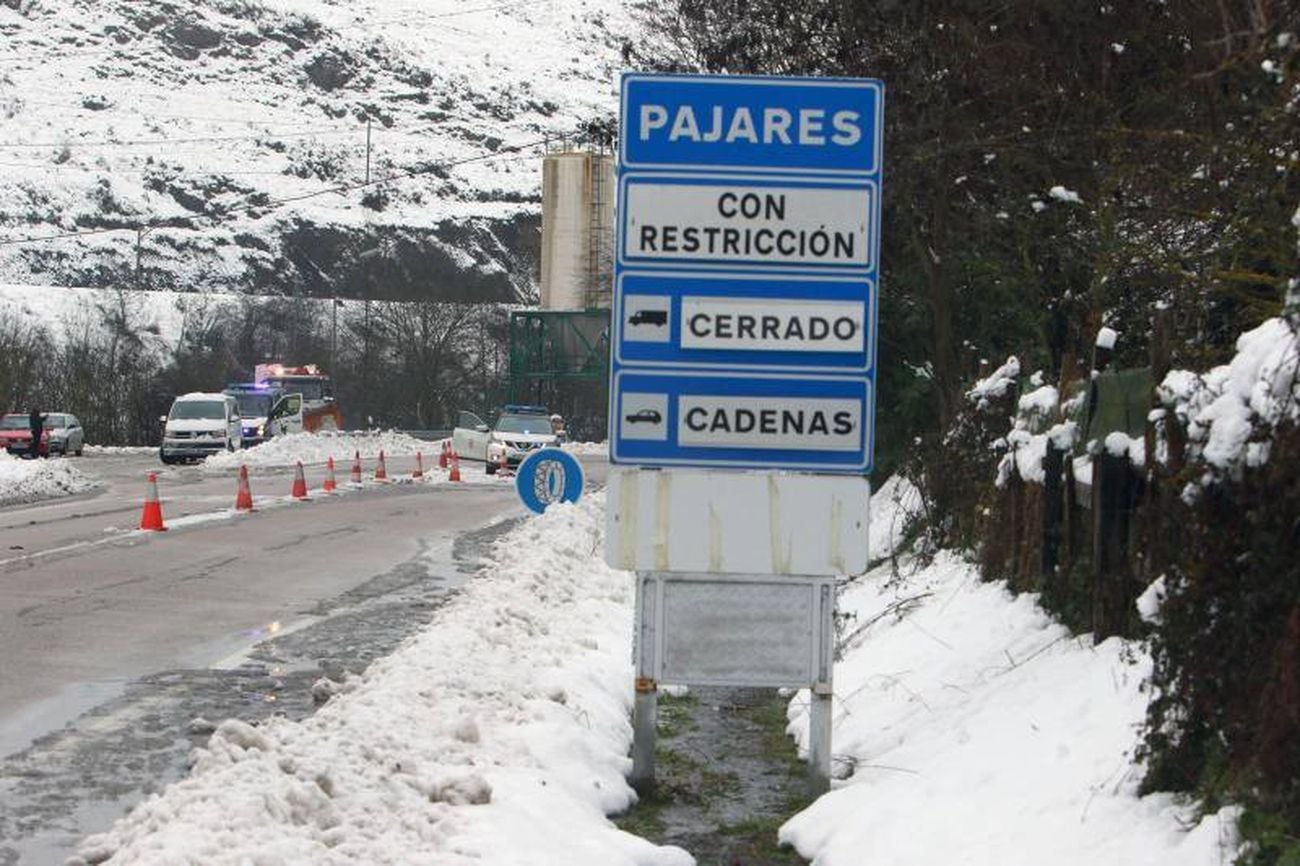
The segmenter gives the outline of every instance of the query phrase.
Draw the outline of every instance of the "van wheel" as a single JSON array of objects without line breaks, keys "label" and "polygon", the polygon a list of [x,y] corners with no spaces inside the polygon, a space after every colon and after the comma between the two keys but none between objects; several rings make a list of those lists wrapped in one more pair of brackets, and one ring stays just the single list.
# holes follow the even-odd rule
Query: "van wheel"
[{"label": "van wheel", "polygon": [[489,461],[485,463],[485,473],[488,475],[495,475],[497,469],[497,465]]}]

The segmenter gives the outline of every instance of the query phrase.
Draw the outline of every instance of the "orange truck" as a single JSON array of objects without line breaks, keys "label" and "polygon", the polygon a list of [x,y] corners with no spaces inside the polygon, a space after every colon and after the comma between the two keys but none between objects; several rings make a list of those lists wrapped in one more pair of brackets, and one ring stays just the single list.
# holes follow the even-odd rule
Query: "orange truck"
[{"label": "orange truck", "polygon": [[[288,395],[301,395],[301,429],[310,432],[342,430],[344,424],[342,412],[335,400],[331,379],[314,364],[292,366],[279,363],[264,363],[255,366],[255,383],[277,389]],[[267,420],[268,434],[274,435],[294,431],[298,424],[296,401],[282,401]],[[277,415],[280,405],[284,407],[281,417]]]}]

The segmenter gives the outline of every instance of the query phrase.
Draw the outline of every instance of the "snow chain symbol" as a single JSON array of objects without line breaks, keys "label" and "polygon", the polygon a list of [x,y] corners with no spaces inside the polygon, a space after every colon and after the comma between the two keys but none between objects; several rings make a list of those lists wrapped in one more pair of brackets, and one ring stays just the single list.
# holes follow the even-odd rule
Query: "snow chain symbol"
[{"label": "snow chain symbol", "polygon": [[566,476],[565,467],[559,461],[550,459],[540,461],[533,475],[533,486],[534,494],[541,503],[546,504],[562,500],[565,488],[565,480]]},{"label": "snow chain symbol", "polygon": [[585,482],[581,465],[573,456],[558,448],[543,448],[528,455],[520,465],[516,478],[516,489],[523,503],[534,512],[543,513],[548,505],[557,502],[575,502],[580,496]]}]

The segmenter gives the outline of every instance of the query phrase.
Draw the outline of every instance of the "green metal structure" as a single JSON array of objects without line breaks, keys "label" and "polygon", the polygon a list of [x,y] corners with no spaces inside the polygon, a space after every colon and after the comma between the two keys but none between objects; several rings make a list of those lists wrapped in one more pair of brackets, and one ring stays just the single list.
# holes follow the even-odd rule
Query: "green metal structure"
[{"label": "green metal structure", "polygon": [[606,309],[583,310],[535,310],[515,311],[510,314],[508,331],[509,363],[508,402],[546,405],[551,412],[562,414],[571,438],[599,442],[607,438],[610,335],[610,311]]}]

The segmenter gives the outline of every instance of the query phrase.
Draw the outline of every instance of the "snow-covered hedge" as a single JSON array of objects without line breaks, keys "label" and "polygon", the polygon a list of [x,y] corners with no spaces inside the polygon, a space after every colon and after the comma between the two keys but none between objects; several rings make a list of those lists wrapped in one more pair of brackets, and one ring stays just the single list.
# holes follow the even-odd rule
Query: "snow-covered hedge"
[{"label": "snow-covered hedge", "polygon": [[1243,466],[1257,466],[1269,459],[1270,435],[1283,421],[1300,421],[1300,333],[1295,322],[1279,316],[1240,336],[1233,360],[1202,375],[1186,370],[1172,370],[1158,387],[1163,402],[1187,431],[1190,457],[1202,459],[1214,474],[1235,474]]}]

